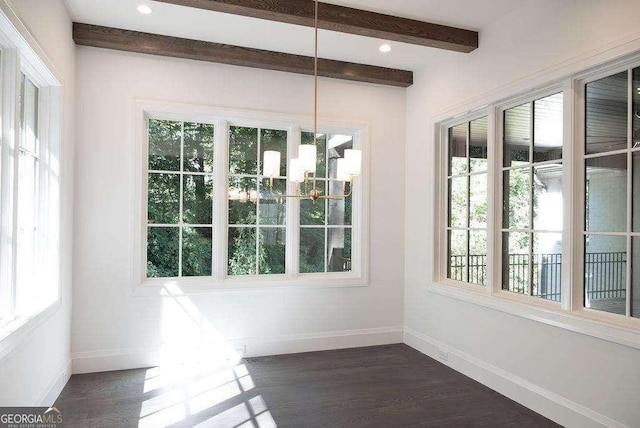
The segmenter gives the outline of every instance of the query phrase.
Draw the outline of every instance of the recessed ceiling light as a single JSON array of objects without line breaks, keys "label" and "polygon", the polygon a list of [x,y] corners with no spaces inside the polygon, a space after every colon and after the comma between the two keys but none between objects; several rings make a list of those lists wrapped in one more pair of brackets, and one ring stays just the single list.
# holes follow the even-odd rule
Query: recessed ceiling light
[{"label": "recessed ceiling light", "polygon": [[145,5],[139,5],[137,8],[138,12],[142,14],[149,14],[153,11],[152,10],[149,6]]},{"label": "recessed ceiling light", "polygon": [[390,45],[385,43],[386,44],[382,44],[379,48],[379,51],[383,53],[386,53],[391,51],[391,47]]}]

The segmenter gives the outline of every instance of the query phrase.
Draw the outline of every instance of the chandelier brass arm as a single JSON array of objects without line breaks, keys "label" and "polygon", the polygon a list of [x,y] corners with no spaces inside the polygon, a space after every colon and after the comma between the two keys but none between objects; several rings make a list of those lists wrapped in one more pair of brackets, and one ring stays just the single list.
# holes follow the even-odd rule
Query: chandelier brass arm
[{"label": "chandelier brass arm", "polygon": [[[273,189],[273,177],[269,177],[269,192],[274,196],[279,199],[293,198],[300,199],[308,199],[313,201],[322,200],[342,200],[351,196],[353,187],[353,177],[348,181],[337,180],[329,179],[329,181],[342,181],[342,194],[338,195],[322,195],[316,188],[315,183],[313,188],[309,191],[306,190],[307,184],[305,179],[305,193],[299,193],[299,182],[294,182],[294,194],[290,195],[282,194]],[[347,183],[349,183],[349,187],[347,192]],[[313,181],[315,182],[315,176]]]}]

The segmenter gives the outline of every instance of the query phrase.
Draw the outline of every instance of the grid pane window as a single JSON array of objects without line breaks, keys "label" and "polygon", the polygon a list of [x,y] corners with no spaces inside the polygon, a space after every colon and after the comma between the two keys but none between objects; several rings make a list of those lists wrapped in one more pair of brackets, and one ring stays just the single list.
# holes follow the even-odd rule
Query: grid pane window
[{"label": "grid pane window", "polygon": [[502,257],[502,288],[509,291],[556,301],[561,301],[563,192],[562,175],[563,119],[563,95],[559,93],[505,110],[503,118],[504,133],[502,182],[503,186]]},{"label": "grid pane window", "polygon": [[[145,278],[212,277],[217,281],[224,281],[226,277],[239,277],[288,274],[289,278],[301,273],[352,272],[354,225],[353,199],[350,182],[337,181],[337,160],[344,157],[345,150],[354,148],[355,135],[340,133],[319,134],[318,143],[316,185],[322,195],[336,196],[336,199],[287,199],[287,184],[289,131],[281,128],[220,124],[226,127],[228,138],[223,147],[215,147],[214,125],[201,123],[152,118],[148,122],[148,151],[146,174],[146,193]],[[262,162],[266,151],[278,151],[281,155],[278,175],[268,178],[262,175]],[[299,254],[292,254],[287,246],[295,236],[299,238]],[[300,132],[301,143],[311,143],[314,135],[309,132]],[[300,203],[299,224],[297,213],[286,210],[289,203]],[[299,266],[296,273],[287,263],[298,255]],[[308,192],[311,183],[300,184],[302,193]]]},{"label": "grid pane window", "polygon": [[286,211],[285,200],[274,195],[269,188],[269,181],[261,178],[257,173],[263,169],[260,164],[265,150],[274,150],[280,152],[283,158],[280,169],[280,175],[273,180],[274,192],[285,194],[286,187],[287,131],[281,130],[236,126],[230,126],[229,132],[228,235],[227,274],[233,276],[268,274],[284,274],[286,257],[286,231],[285,227]]},{"label": "grid pane window", "polygon": [[[495,112],[496,136],[486,145],[486,119],[462,123],[445,121],[438,124],[441,174],[436,200],[435,214],[438,226],[434,254],[436,280],[485,284],[487,240],[496,252],[490,272],[497,282],[486,289],[487,296],[513,298],[506,292],[529,296],[524,299],[546,307],[588,318],[635,328],[640,317],[640,55],[632,58],[604,64],[596,69],[580,72],[553,86],[565,88],[562,92],[542,97],[533,92],[524,99],[519,96],[513,101],[491,103],[480,110],[489,113],[491,131]],[[498,153],[498,159],[489,161],[488,152]],[[492,198],[491,211],[486,210],[488,197]],[[495,230],[487,237],[486,227]]]},{"label": "grid pane window", "polygon": [[209,124],[150,119],[148,123],[149,135],[147,190],[147,262],[146,271],[147,277],[173,277],[212,276],[213,235],[213,188],[214,126]]},{"label": "grid pane window", "polygon": [[585,84],[586,97],[585,152],[584,166],[585,172],[585,207],[584,230],[585,253],[584,262],[584,304],[586,308],[625,316],[640,317],[640,243],[638,235],[640,230],[640,140],[640,67],[619,73]]},{"label": "grid pane window", "polygon": [[454,280],[486,286],[487,256],[488,184],[487,117],[451,127],[448,133],[448,168],[449,176],[447,180],[448,206],[447,227],[448,225],[447,244],[448,254],[447,277]]},{"label": "grid pane window", "polygon": [[[300,200],[300,224],[299,267],[300,273],[347,272],[352,271],[352,236],[353,196],[342,199],[313,201],[306,199]],[[336,181],[337,173],[337,159],[344,157],[344,150],[354,148],[354,138],[351,134],[317,134],[317,156],[316,177],[318,190],[323,194],[338,196],[343,194],[342,182]],[[313,144],[313,132],[302,132],[301,137],[302,144]]]}]

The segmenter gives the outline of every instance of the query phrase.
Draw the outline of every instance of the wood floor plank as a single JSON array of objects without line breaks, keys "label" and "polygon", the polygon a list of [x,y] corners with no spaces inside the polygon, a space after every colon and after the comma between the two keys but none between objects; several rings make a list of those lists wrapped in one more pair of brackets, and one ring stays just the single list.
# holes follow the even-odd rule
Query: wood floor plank
[{"label": "wood floor plank", "polygon": [[499,427],[550,427],[556,424],[490,389],[405,345],[404,344],[243,359],[240,365],[183,374],[165,373],[159,368],[100,373],[72,376],[55,404],[63,412],[66,427],[191,426],[268,426],[271,421],[281,427],[418,427],[476,426]]}]

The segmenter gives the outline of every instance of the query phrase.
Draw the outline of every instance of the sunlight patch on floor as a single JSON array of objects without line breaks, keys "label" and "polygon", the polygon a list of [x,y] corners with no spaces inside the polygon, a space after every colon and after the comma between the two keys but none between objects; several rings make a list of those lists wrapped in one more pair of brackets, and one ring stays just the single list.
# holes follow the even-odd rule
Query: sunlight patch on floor
[{"label": "sunlight patch on floor", "polygon": [[167,283],[163,290],[161,331],[162,335],[161,366],[147,369],[143,391],[150,397],[142,403],[138,427],[161,427],[181,423],[191,426],[237,427],[241,426],[276,427],[275,422],[263,398],[254,391],[256,387],[247,367],[234,349],[200,312],[188,296],[184,295],[175,283]]},{"label": "sunlight patch on floor", "polygon": [[[212,427],[230,427],[255,428],[256,426],[260,428],[272,428],[277,426],[270,412],[266,409],[257,415],[250,402],[240,404],[233,407],[206,420],[194,426],[199,428]],[[260,395],[254,399],[258,399],[264,401]]]}]

